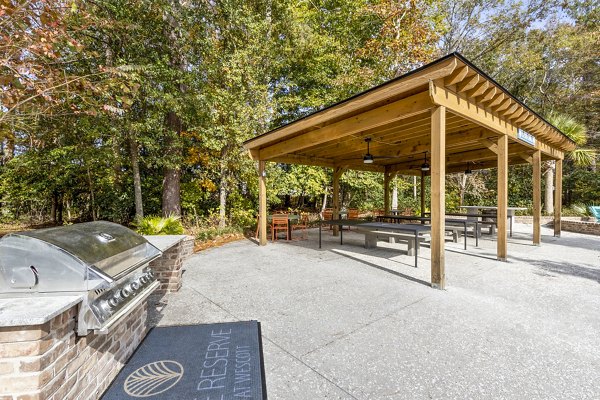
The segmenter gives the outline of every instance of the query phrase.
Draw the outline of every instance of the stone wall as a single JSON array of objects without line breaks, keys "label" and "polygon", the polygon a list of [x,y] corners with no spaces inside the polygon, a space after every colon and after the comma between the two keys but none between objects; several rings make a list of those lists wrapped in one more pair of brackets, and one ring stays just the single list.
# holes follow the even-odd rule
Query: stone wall
[{"label": "stone wall", "polygon": [[[518,223],[529,224],[533,224],[533,216],[515,216],[514,218],[514,222]],[[541,219],[541,224],[544,225],[553,222],[553,217],[551,216],[542,216]]]},{"label": "stone wall", "polygon": [[600,223],[591,221],[585,221],[569,220],[561,219],[561,228],[563,231],[567,231],[588,234],[596,235],[600,235]]},{"label": "stone wall", "polygon": [[96,335],[92,333],[82,338],[75,335],[75,320],[77,313],[77,305],[60,314],[42,325],[6,327],[0,327],[0,400],[97,400],[105,390],[146,335],[148,330],[147,321],[148,309],[146,300],[140,304],[119,323],[111,329],[107,335]]},{"label": "stone wall", "polygon": [[160,287],[154,292],[160,294],[178,291],[181,287],[182,283],[182,269],[183,261],[193,253],[194,238],[189,236],[168,249],[164,251],[162,256],[149,264],[153,271],[156,277],[161,283]]},{"label": "stone wall", "polygon": [[[561,229],[565,231],[596,235],[600,235],[600,223],[596,222],[593,220],[584,220],[580,217],[561,217]],[[533,224],[533,216],[515,216],[515,222],[527,224]],[[546,225],[549,227],[553,227],[554,220],[552,216],[542,216],[541,221],[542,225]]]}]

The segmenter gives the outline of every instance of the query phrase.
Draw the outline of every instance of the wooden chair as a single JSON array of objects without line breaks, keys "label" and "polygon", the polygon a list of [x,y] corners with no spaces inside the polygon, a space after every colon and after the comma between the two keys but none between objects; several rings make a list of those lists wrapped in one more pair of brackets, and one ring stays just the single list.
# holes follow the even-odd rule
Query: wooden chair
[{"label": "wooden chair", "polygon": [[[328,220],[332,220],[333,218],[333,209],[331,208],[327,208],[322,211],[323,220],[324,222]],[[333,226],[329,225],[329,229],[332,229],[332,227]]]},{"label": "wooden chair", "polygon": [[283,214],[276,214],[272,216],[271,232],[272,230],[272,239],[273,241],[277,240],[278,233],[281,231],[284,231],[286,236],[286,240],[289,240],[289,219],[287,215]]},{"label": "wooden chair", "polygon": [[[347,211],[347,219],[352,220],[358,220],[359,218],[359,210],[356,208],[349,208]],[[351,226],[348,226],[348,230],[351,230]]]},{"label": "wooden chair", "polygon": [[301,237],[299,238],[303,239],[308,240],[309,217],[309,214],[305,213],[301,213],[300,216],[298,223],[294,225],[292,225],[293,230],[297,230],[301,231]]}]

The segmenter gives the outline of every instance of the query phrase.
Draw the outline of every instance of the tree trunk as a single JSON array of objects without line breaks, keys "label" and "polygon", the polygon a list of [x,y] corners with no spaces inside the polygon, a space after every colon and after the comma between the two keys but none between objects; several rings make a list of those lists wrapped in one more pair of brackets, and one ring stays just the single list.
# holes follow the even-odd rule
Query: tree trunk
[{"label": "tree trunk", "polygon": [[467,183],[468,176],[466,174],[462,174],[460,177],[459,190],[459,206],[463,206],[464,204],[464,199],[466,191]]},{"label": "tree trunk", "polygon": [[139,163],[138,144],[134,137],[130,134],[128,138],[129,142],[130,154],[130,158],[132,167],[133,177],[134,190],[135,212],[135,219],[140,221],[143,217],[143,207],[142,196],[141,179],[139,167]]},{"label": "tree trunk", "polygon": [[90,208],[92,220],[94,221],[97,219],[96,216],[95,197],[92,178],[91,176],[91,172],[89,166],[87,166],[87,172],[88,182],[90,194]]},{"label": "tree trunk", "polygon": [[323,200],[321,210],[320,212],[322,218],[323,217],[323,213],[327,206],[327,203],[328,191],[326,186],[323,196]]},{"label": "tree trunk", "polygon": [[393,184],[392,197],[391,204],[391,208],[395,210],[399,209],[398,208],[398,190],[397,181],[398,180],[394,179]]},{"label": "tree trunk", "polygon": [[219,186],[219,227],[223,229],[226,225],[226,216],[227,194],[227,164],[225,160],[225,149],[221,153],[220,168],[220,172],[221,178]]},{"label": "tree trunk", "polygon": [[[181,216],[180,183],[181,172],[179,167],[168,166],[164,168],[163,178],[162,212],[165,217],[170,215]],[[176,138],[167,138],[165,141],[165,154],[168,158],[175,159],[179,159],[181,155],[182,151],[178,144],[175,144]],[[176,113],[171,111],[167,115],[167,124],[172,131],[176,132],[176,137],[180,136],[182,129],[181,119]]]},{"label": "tree trunk", "polygon": [[51,213],[50,218],[53,223],[56,223],[57,221],[57,210],[58,196],[56,192],[53,192],[52,196]]},{"label": "tree trunk", "polygon": [[549,215],[554,213],[553,191],[554,183],[554,166],[552,163],[548,163],[548,167],[546,171],[546,177],[545,175],[546,180],[545,189],[545,212]]},{"label": "tree trunk", "polygon": [[58,225],[63,225],[63,197],[62,195],[58,197],[57,206],[57,221]]},{"label": "tree trunk", "polygon": [[181,215],[180,196],[180,170],[177,168],[164,168],[163,184],[162,207],[163,216],[175,215],[180,216]]},{"label": "tree trunk", "polygon": [[413,197],[415,201],[417,198],[417,177],[415,176],[412,177],[413,181]]}]

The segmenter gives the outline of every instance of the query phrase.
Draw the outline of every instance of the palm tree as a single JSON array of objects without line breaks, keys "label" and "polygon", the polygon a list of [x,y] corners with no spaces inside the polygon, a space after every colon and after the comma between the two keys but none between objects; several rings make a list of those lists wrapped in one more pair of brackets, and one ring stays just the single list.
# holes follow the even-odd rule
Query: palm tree
[{"label": "palm tree", "polygon": [[[584,145],[587,141],[587,134],[586,127],[567,115],[551,112],[547,118],[549,122],[577,144],[577,148],[566,155],[572,161],[575,166],[586,167],[594,165],[596,157],[596,151],[592,149],[582,148],[578,147]],[[545,206],[547,214],[552,214],[554,210],[553,207],[553,197],[552,192],[554,177],[554,162],[546,162],[546,172],[545,170],[546,180]]]}]

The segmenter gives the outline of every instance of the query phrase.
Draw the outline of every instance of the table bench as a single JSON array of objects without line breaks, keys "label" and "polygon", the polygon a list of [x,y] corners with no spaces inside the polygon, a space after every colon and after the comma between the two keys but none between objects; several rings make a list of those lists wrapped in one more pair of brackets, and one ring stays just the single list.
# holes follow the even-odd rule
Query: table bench
[{"label": "table bench", "polygon": [[430,242],[429,238],[425,236],[416,236],[413,234],[366,229],[358,227],[357,232],[365,235],[365,248],[376,248],[378,240],[385,239],[389,240],[389,243],[397,243],[396,240],[400,240],[407,243],[408,246],[407,253],[410,256],[418,255],[421,242]]}]

